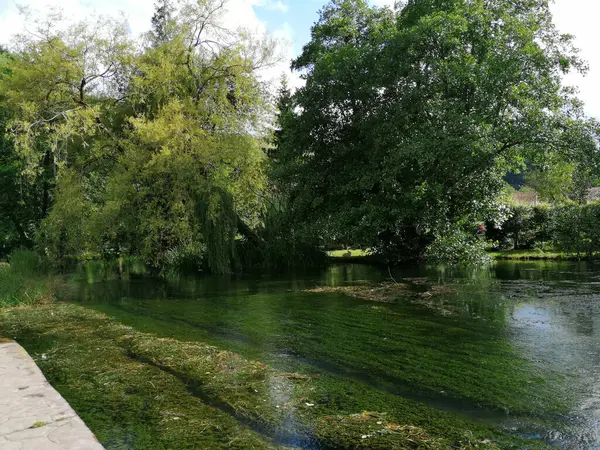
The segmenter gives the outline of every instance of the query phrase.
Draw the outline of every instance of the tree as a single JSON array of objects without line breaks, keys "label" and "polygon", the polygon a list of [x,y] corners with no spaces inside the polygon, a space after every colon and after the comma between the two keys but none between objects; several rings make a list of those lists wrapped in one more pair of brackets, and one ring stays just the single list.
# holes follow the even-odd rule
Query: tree
[{"label": "tree", "polygon": [[155,3],[155,12],[151,20],[152,25],[152,29],[150,32],[150,38],[154,46],[155,45],[159,45],[168,41],[173,38],[174,27],[173,20],[173,16],[175,9],[170,0],[160,0]]},{"label": "tree", "polygon": [[48,190],[49,208],[37,241],[56,261],[89,253],[97,255],[135,254],[161,271],[188,261],[216,272],[229,272],[235,263],[236,233],[250,234],[261,218],[266,172],[265,146],[269,138],[271,109],[265,88],[256,72],[271,62],[273,43],[268,37],[262,40],[225,29],[218,24],[224,5],[222,1],[188,2],[172,12],[164,1],[153,22],[156,41],[137,49],[127,35],[125,24],[101,19],[102,26],[84,23],[62,29],[53,23],[56,18],[50,17],[51,26],[41,26],[36,35],[25,38],[11,67],[11,75],[3,84],[7,97],[19,112],[10,123],[11,134],[23,159],[28,162],[24,174],[51,173],[53,185]]},{"label": "tree", "polygon": [[541,162],[551,153],[569,161],[580,151],[595,152],[597,145],[590,133],[597,125],[585,121],[580,104],[570,89],[562,88],[562,76],[572,70],[586,70],[572,45],[572,37],[556,32],[546,0],[490,0],[412,0],[397,11],[371,7],[361,0],[334,0],[321,11],[320,19],[312,29],[312,39],[292,66],[302,72],[307,84],[294,97],[296,112],[290,125],[294,136],[279,150],[286,162],[281,176],[291,185],[290,206],[309,229],[329,240],[342,235],[355,242],[392,251],[396,257],[419,257],[436,236],[455,235],[456,229],[492,213],[496,196],[504,186],[502,178],[509,170],[521,168],[525,161]]},{"label": "tree", "polygon": [[[43,177],[37,177],[31,184],[20,175],[23,168],[23,161],[16,152],[14,144],[10,134],[7,130],[7,126],[14,116],[14,110],[6,102],[4,96],[0,94],[0,209],[2,213],[0,217],[0,255],[6,255],[16,248],[21,247],[32,248],[36,229],[41,219],[41,187],[43,183]],[[0,47],[0,81],[11,75],[10,66],[13,56],[7,51]]]}]

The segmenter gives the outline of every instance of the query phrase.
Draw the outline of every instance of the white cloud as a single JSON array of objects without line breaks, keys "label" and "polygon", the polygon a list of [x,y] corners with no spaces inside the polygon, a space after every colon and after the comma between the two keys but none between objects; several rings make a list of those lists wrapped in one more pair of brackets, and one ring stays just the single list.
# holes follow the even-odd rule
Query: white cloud
[{"label": "white cloud", "polygon": [[286,12],[290,9],[289,8],[287,4],[280,0],[266,0],[259,2],[259,6],[263,7],[269,10],[273,10],[282,12]]},{"label": "white cloud", "polygon": [[268,7],[281,2],[269,0],[230,0],[227,4],[227,11],[225,15],[225,22],[228,27],[241,27],[249,29],[259,35],[263,35],[267,32],[279,40],[279,46],[278,50],[279,60],[275,65],[266,69],[261,72],[262,77],[271,82],[276,90],[282,75],[287,76],[292,86],[297,87],[303,83],[298,76],[290,71],[290,61],[295,56],[293,50],[293,28],[286,22],[275,28],[270,28],[263,22],[258,19],[253,7]]},{"label": "white cloud", "polygon": [[600,13],[600,3],[596,0],[558,0],[551,6],[555,23],[561,32],[576,35],[575,45],[581,50],[581,55],[589,64],[589,72],[585,77],[577,74],[569,75],[565,80],[567,84],[577,86],[580,91],[579,97],[586,103],[586,109],[587,113],[600,120],[600,54],[597,50],[597,43],[600,37],[597,18]]},{"label": "white cloud", "polygon": [[26,23],[20,14],[16,4],[27,7],[33,12],[43,12],[51,8],[60,8],[68,19],[74,22],[84,20],[94,15],[118,16],[122,14],[127,18],[132,34],[137,35],[148,30],[154,9],[153,2],[148,0],[16,0],[18,1],[8,0],[9,5],[0,16],[0,43],[8,44],[15,34],[24,32]]},{"label": "white cloud", "polygon": [[372,4],[378,6],[388,6],[393,8],[395,4],[396,0],[372,0]]}]

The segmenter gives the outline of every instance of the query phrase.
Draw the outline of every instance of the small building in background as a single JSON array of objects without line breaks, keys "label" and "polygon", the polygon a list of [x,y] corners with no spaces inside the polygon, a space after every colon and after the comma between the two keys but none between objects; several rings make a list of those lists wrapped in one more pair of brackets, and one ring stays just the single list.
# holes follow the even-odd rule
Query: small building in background
[{"label": "small building in background", "polygon": [[600,187],[593,187],[588,190],[587,198],[586,196],[588,202],[599,201],[600,201]]}]

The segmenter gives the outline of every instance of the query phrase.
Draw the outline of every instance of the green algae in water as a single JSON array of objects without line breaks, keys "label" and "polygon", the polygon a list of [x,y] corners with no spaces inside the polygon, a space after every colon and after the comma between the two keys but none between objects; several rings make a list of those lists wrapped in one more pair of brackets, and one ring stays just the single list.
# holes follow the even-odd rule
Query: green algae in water
[{"label": "green algae in water", "polygon": [[[584,371],[593,361],[593,347],[576,347],[569,337],[580,336],[582,346],[594,327],[585,318],[600,314],[593,309],[594,287],[586,283],[590,278],[589,270],[579,265],[544,263],[501,264],[479,271],[457,273],[450,271],[394,273],[396,280],[415,285],[419,293],[423,284],[445,284],[458,293],[432,297],[430,306],[413,302],[375,303],[330,292],[315,294],[302,291],[323,285],[342,286],[379,282],[389,276],[367,267],[335,266],[323,275],[268,279],[215,277],[164,282],[138,280],[74,283],[68,297],[105,313],[137,330],[181,341],[204,342],[266,364],[278,372],[297,374],[311,380],[309,384],[319,389],[305,402],[316,406],[303,408],[315,433],[324,416],[330,425],[349,425],[346,419],[366,411],[384,414],[388,423],[420,428],[433,438],[455,443],[464,442],[466,431],[474,446],[489,439],[501,448],[529,448],[534,444],[517,440],[519,435],[535,437],[568,448],[574,442],[600,442],[594,435],[594,425],[568,413],[586,391],[571,373],[574,367]],[[137,436],[150,435],[155,422],[137,417],[116,419],[107,427],[122,431],[120,438],[131,441],[131,429]],[[205,382],[169,362],[153,361],[152,370],[170,369],[169,378],[182,385],[186,395]],[[257,433],[261,420],[229,410],[228,416]],[[277,382],[268,401],[276,405],[285,401],[290,389]],[[295,433],[302,431],[302,421],[295,418],[283,422]],[[258,436],[277,446],[276,432],[264,433],[259,429]],[[133,355],[125,354],[144,366],[149,355]],[[453,312],[449,316],[437,313],[438,304]],[[513,437],[486,423],[512,430]],[[561,320],[559,335],[551,320]]]},{"label": "green algae in water", "polygon": [[96,313],[80,308],[64,305],[7,311],[0,319],[0,325],[5,332],[13,336],[31,352],[43,353],[48,357],[37,361],[51,383],[70,403],[107,449],[228,448],[278,448],[273,442],[218,409],[206,404],[200,399],[190,395],[185,383],[157,368],[132,359],[128,354],[123,339],[135,332]]},{"label": "green algae in water", "polygon": [[[357,448],[354,440],[367,434],[372,448],[405,448],[406,438],[414,442],[413,448],[498,448],[489,439],[523,448],[532,445],[511,438],[497,430],[473,424],[405,400],[404,409],[432,427],[428,432],[412,425],[398,425],[397,419],[410,419],[392,408],[382,421],[383,428],[375,433],[369,421],[357,422],[354,414],[344,418],[329,395],[337,396],[339,388],[355,390],[351,395],[359,394],[361,388],[352,384],[336,385],[331,379],[277,371],[262,363],[246,360],[238,355],[205,344],[180,342],[172,339],[158,339],[117,323],[105,316],[77,306],[58,305],[8,311],[0,318],[0,326],[32,351],[44,352],[48,357],[39,362],[52,383],[70,402],[107,448],[274,448],[291,447],[314,448]],[[357,395],[358,405],[368,400],[379,407],[379,400],[368,395]]]},{"label": "green algae in water", "polygon": [[351,378],[394,393],[422,400],[433,398],[451,405],[456,402],[456,409],[490,409],[513,414],[555,414],[567,411],[564,396],[556,394],[563,381],[561,375],[541,371],[527,362],[513,345],[507,332],[506,315],[500,310],[491,310],[484,320],[460,316],[441,316],[422,306],[411,304],[388,304],[385,308],[373,307],[372,303],[333,293],[314,294],[296,290],[276,289],[271,293],[268,288],[252,293],[245,289],[205,294],[200,298],[190,298],[189,293],[167,293],[171,286],[154,286],[166,296],[157,299],[146,283],[140,293],[134,292],[139,286],[130,283],[124,286],[133,295],[125,297],[115,283],[105,286],[110,292],[92,291],[93,295],[120,299],[104,303],[92,302],[91,306],[141,330],[179,339],[205,341],[239,352],[247,357],[263,361],[285,370],[297,371],[306,365]]},{"label": "green algae in water", "polygon": [[[74,285],[69,298],[82,302],[140,330],[181,340],[206,342],[268,364],[282,371],[320,374],[322,383],[330,383],[332,393],[327,401],[332,413],[354,414],[364,410],[387,411],[394,408],[403,417],[410,416],[411,420],[399,423],[423,424],[423,412],[412,415],[407,407],[397,404],[397,398],[411,399],[436,409],[454,412],[480,423],[489,423],[565,446],[583,439],[600,442],[594,431],[597,427],[592,416],[572,415],[570,411],[590,392],[574,375],[573,368],[578,366],[593,378],[592,361],[577,355],[594,354],[595,349],[580,350],[577,336],[564,335],[565,328],[528,322],[529,305],[538,305],[548,313],[550,303],[563,310],[580,288],[589,290],[590,271],[587,265],[568,263],[503,263],[476,270],[408,269],[393,273],[394,279],[411,285],[411,291],[423,294],[433,285],[444,285],[458,294],[434,295],[422,303],[400,300],[395,303],[368,302],[332,292],[317,294],[302,292],[320,286],[358,286],[385,281],[390,274],[368,266],[336,265],[321,274],[264,278],[230,278],[226,277],[184,278],[170,282],[154,282],[146,280]],[[575,311],[564,319],[581,321],[588,316],[588,304],[578,303]],[[358,385],[364,402],[345,393]],[[563,312],[557,310],[552,317],[560,322]],[[449,315],[440,314],[440,308],[450,311]],[[375,407],[371,399],[382,397]]]}]

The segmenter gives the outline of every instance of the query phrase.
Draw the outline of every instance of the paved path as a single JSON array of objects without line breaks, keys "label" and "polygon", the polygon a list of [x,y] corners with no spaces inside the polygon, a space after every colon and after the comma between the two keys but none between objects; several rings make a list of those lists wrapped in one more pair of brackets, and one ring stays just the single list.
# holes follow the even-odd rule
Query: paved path
[{"label": "paved path", "polygon": [[104,450],[92,433],[58,392],[49,384],[40,370],[25,350],[15,342],[0,342],[0,449],[5,450]]}]

